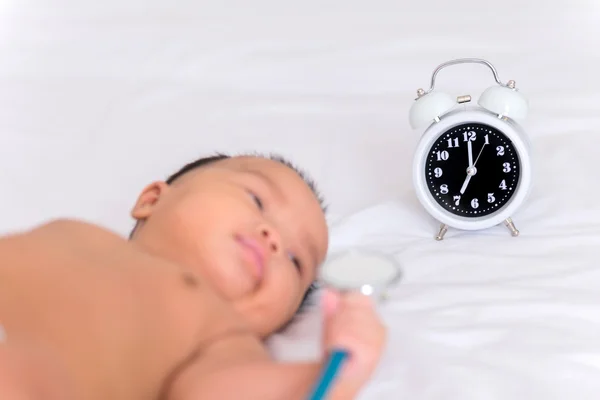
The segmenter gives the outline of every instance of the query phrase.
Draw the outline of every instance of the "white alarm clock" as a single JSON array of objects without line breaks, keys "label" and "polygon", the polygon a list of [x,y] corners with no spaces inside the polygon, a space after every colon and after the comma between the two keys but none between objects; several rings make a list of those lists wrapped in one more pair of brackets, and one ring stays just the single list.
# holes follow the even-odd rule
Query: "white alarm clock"
[{"label": "white alarm clock", "polygon": [[[417,147],[413,162],[413,181],[418,199],[427,212],[441,223],[436,239],[442,240],[449,227],[465,230],[483,230],[504,222],[514,237],[520,235],[511,217],[523,204],[531,187],[531,156],[528,138],[517,122],[525,118],[528,111],[528,100],[516,89],[514,81],[501,82],[493,65],[486,60],[470,58],[449,61],[438,66],[433,72],[430,88],[426,91],[418,89],[417,98],[410,110],[409,120],[413,129],[425,129]],[[454,98],[445,93],[434,91],[436,74],[447,66],[464,63],[475,63],[487,65],[492,71],[496,84],[486,89],[479,98],[477,106],[468,106],[472,96],[465,95]]]}]

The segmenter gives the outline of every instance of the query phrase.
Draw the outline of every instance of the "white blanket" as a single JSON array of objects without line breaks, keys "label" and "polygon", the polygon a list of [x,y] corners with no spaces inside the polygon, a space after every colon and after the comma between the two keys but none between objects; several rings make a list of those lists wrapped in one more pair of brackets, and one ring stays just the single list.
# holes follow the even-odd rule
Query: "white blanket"
[{"label": "white blanket", "polygon": [[[536,191],[514,219],[522,235],[513,239],[504,225],[479,233],[450,230],[443,242],[433,240],[438,225],[423,212],[411,192],[400,199],[369,208],[341,220],[332,228],[332,250],[363,246],[394,255],[403,264],[404,280],[393,292],[392,299],[380,309],[389,328],[389,344],[378,373],[363,393],[366,399],[387,399],[597,399],[600,392],[600,202],[600,187],[595,168],[600,139],[596,131],[565,133],[535,140],[534,145],[540,155],[536,164]],[[315,356],[319,350],[319,314],[314,309],[285,334],[272,339],[272,348],[280,357],[292,359]]]}]

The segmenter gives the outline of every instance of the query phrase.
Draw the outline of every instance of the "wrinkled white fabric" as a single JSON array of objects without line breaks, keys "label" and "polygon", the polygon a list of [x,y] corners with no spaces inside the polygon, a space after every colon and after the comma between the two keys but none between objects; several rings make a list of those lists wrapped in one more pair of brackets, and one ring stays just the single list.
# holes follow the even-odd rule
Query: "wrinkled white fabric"
[{"label": "wrinkled white fabric", "polygon": [[[596,148],[600,148],[600,136],[591,129],[585,132],[568,131],[536,140],[536,147],[539,154],[536,164],[536,190],[513,219],[522,234],[514,239],[503,225],[481,232],[448,231],[444,241],[438,242],[433,239],[438,225],[421,210],[412,196],[374,206],[349,216],[333,226],[331,249],[337,251],[359,246],[393,255],[403,265],[404,279],[392,292],[391,299],[379,308],[389,328],[389,344],[378,373],[364,392],[364,398],[467,399],[595,399],[600,390],[600,217],[600,190],[595,178]],[[316,357],[319,353],[319,311],[313,310],[311,315],[304,316],[290,332],[272,340],[272,348],[283,358]]]}]

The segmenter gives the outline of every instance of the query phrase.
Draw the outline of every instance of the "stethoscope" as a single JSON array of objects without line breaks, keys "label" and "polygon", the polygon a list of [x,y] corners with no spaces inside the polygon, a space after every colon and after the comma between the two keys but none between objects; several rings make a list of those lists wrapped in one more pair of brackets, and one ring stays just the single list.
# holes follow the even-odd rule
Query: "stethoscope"
[{"label": "stethoscope", "polygon": [[[354,249],[337,253],[329,257],[322,267],[319,279],[319,286],[332,287],[344,291],[359,291],[365,295],[371,296],[378,302],[386,300],[388,295],[388,289],[397,284],[401,278],[401,269],[399,264],[393,257],[382,253],[359,249]],[[310,400],[318,400],[325,399],[340,370],[351,354],[345,349],[341,348],[331,351],[318,379],[315,384],[308,398]]]}]

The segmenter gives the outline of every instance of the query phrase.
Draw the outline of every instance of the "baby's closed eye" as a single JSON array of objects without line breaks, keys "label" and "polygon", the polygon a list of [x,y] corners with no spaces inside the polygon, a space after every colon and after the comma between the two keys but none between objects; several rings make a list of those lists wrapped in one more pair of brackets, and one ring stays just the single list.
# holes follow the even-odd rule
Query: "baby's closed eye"
[{"label": "baby's closed eye", "polygon": [[288,253],[290,260],[298,270],[299,271],[303,270],[302,269],[301,263],[299,259],[291,253]]},{"label": "baby's closed eye", "polygon": [[249,190],[248,189],[248,194],[249,194],[251,198],[259,209],[260,211],[264,210],[264,204],[261,198],[253,192]]}]

